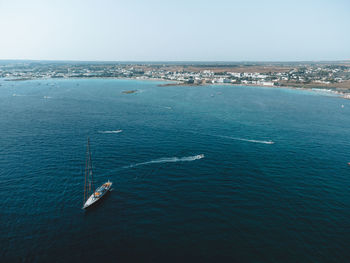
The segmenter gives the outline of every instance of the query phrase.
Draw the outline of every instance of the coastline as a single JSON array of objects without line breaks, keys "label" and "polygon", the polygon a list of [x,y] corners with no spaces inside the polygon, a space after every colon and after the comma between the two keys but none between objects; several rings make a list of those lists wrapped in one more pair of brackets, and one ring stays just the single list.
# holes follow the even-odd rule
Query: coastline
[{"label": "coastline", "polygon": [[339,90],[326,87],[325,88],[317,86],[312,87],[286,86],[271,86],[252,84],[245,84],[219,83],[212,83],[198,84],[182,83],[178,82],[176,83],[160,84],[159,87],[176,86],[233,86],[240,87],[238,86],[251,87],[269,88],[278,89],[286,89],[301,90],[315,92],[320,92],[327,93],[346,99],[350,100],[350,90],[347,92],[339,91]]},{"label": "coastline", "polygon": [[327,87],[315,85],[309,85],[309,87],[301,86],[284,85],[278,86],[266,85],[248,84],[242,83],[238,84],[230,83],[186,83],[181,81],[165,79],[157,78],[151,78],[129,77],[109,77],[105,78],[95,77],[69,77],[67,78],[31,78],[9,79],[3,78],[3,81],[21,81],[44,80],[42,79],[49,80],[78,79],[109,79],[132,80],[148,81],[161,82],[167,82],[169,83],[160,84],[156,85],[159,87],[182,86],[233,86],[240,87],[238,86],[251,87],[272,88],[289,89],[298,90],[302,90],[314,92],[320,92],[332,94],[338,97],[345,99],[350,100],[350,88],[347,92],[338,90],[336,87]]}]

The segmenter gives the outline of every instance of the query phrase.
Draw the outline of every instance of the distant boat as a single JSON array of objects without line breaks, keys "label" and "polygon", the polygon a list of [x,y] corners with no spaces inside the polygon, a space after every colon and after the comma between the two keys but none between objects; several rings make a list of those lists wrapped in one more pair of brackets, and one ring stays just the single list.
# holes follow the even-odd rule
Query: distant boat
[{"label": "distant boat", "polygon": [[87,146],[86,158],[85,171],[84,196],[83,207],[83,209],[85,209],[91,206],[103,198],[103,196],[111,190],[112,182],[109,181],[109,180],[95,190],[93,178],[92,165],[91,155],[90,148],[90,142],[88,137]]}]

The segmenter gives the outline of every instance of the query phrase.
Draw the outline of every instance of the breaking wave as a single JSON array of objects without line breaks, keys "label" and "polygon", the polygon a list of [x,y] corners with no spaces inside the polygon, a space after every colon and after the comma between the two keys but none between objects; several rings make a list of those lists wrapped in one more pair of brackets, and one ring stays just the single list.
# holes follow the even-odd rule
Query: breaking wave
[{"label": "breaking wave", "polygon": [[112,130],[110,131],[98,131],[98,133],[105,134],[111,134],[120,133],[124,130]]},{"label": "breaking wave", "polygon": [[199,155],[184,157],[173,157],[161,158],[153,160],[146,162],[138,163],[122,167],[125,169],[126,168],[132,168],[143,165],[158,163],[162,163],[177,162],[185,162],[197,160],[201,159],[205,157],[204,154],[199,154]]}]

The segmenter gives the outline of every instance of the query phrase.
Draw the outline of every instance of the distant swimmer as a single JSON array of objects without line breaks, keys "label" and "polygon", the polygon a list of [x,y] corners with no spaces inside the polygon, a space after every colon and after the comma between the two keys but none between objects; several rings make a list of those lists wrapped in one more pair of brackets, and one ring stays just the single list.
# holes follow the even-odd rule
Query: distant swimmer
[{"label": "distant swimmer", "polygon": [[350,166],[350,162],[348,162],[348,166]]}]

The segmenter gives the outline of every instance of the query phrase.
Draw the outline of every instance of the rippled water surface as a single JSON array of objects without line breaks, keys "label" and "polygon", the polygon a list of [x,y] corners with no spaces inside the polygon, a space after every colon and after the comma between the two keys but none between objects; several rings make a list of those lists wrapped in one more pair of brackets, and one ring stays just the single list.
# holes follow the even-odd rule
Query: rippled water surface
[{"label": "rippled water surface", "polygon": [[[350,159],[350,101],[313,92],[283,89],[227,86],[158,87],[159,82],[127,80],[70,80],[0,81],[0,253],[2,262],[90,262],[98,260],[114,262],[344,262],[350,261],[350,167],[346,166]],[[90,136],[94,171],[96,183],[101,184],[109,178],[114,184],[114,190],[96,207],[86,212],[81,209],[83,200],[83,170],[86,140]],[[138,90],[132,94],[123,94],[127,90]]]}]

